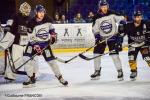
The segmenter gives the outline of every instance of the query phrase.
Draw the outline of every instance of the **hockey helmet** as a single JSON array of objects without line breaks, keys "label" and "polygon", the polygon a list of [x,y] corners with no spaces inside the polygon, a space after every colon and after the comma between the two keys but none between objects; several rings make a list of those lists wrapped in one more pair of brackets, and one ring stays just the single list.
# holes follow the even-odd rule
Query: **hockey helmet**
[{"label": "hockey helmet", "polygon": [[40,5],[36,5],[35,12],[37,13],[38,12],[42,12],[46,13],[46,11],[44,7],[45,6]]},{"label": "hockey helmet", "polygon": [[98,4],[99,8],[102,6],[106,6],[106,4],[109,8],[109,5],[107,1],[105,0],[100,0],[99,2],[99,6]]},{"label": "hockey helmet", "polygon": [[134,17],[138,16],[142,16],[142,12],[139,10],[135,11],[134,12]]},{"label": "hockey helmet", "polygon": [[23,15],[28,16],[29,16],[29,15],[31,11],[31,6],[26,2],[25,2],[21,4],[19,10]]}]

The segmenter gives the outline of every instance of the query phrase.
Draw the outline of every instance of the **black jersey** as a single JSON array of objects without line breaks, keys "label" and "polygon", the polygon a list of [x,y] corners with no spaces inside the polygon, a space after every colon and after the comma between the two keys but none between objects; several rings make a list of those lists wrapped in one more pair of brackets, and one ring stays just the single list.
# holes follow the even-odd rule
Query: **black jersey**
[{"label": "black jersey", "polygon": [[149,30],[150,32],[150,21],[144,21],[143,19],[140,25],[136,27],[134,23],[135,22],[128,22],[125,26],[125,34],[127,34],[128,38],[128,43],[131,44],[132,43],[133,45],[133,43],[137,45],[138,47],[138,45],[141,46],[144,44],[145,44],[146,40],[147,42],[150,35]]},{"label": "black jersey", "polygon": [[[15,15],[11,18],[11,19],[13,23],[12,24],[10,32],[11,30],[11,34],[12,32],[15,36],[14,44],[26,45],[27,44],[23,41],[28,41],[26,40],[25,40],[27,36],[27,30],[28,30],[27,26],[28,22],[30,19],[31,18],[27,16],[23,16],[21,15],[23,14],[19,13]],[[23,43],[24,44],[21,43],[22,41]]]}]

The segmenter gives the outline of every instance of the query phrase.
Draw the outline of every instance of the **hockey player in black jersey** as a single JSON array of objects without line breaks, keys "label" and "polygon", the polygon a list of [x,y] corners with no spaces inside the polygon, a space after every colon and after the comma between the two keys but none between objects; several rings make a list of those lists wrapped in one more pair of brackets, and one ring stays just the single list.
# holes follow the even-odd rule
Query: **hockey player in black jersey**
[{"label": "hockey player in black jersey", "polygon": [[150,66],[150,41],[149,43],[150,39],[150,21],[143,20],[141,11],[138,10],[134,12],[134,16],[133,21],[129,22],[123,26],[125,27],[123,33],[125,33],[128,37],[129,50],[128,51],[129,63],[131,71],[131,75],[130,76],[131,80],[135,80],[137,76],[137,61],[136,61],[138,53],[140,52],[142,55],[143,59],[147,62],[148,66]]},{"label": "hockey player in black jersey", "polygon": [[[123,76],[122,65],[119,56],[119,50],[117,46],[117,40],[118,28],[116,24],[123,20],[124,20],[124,16],[122,16],[113,11],[112,12],[109,8],[109,5],[107,1],[105,0],[101,0],[99,3],[99,9],[96,15],[94,16],[93,21],[93,33],[94,33],[97,46],[94,49],[94,54],[95,56],[101,54],[103,54],[105,50],[107,44],[110,52],[111,51],[115,50],[113,51],[115,52],[111,52],[110,55],[111,56],[113,60],[118,73],[118,78],[119,80],[123,80]],[[101,72],[101,57],[94,59],[94,64],[95,72],[91,76],[92,79],[99,79]],[[107,40],[106,41],[102,43],[97,43],[102,41],[105,40]]]},{"label": "hockey player in black jersey", "polygon": [[[41,5],[37,5],[35,9],[35,16],[28,24],[28,28],[30,29],[28,35],[29,39],[30,39],[28,44],[25,50],[24,57],[25,61],[26,61],[36,54],[40,55],[44,55],[43,56],[48,63],[51,67],[56,77],[59,81],[61,84],[66,85],[68,84],[68,82],[64,80],[58,66],[52,51],[50,45],[54,44],[56,42],[57,38],[56,39],[57,33],[56,35],[55,30],[51,22],[53,21],[47,16],[46,17],[46,12],[45,8]],[[29,78],[29,80],[28,81],[23,83],[23,84],[25,87],[29,87],[35,84],[36,80],[35,81],[35,76],[33,71],[33,67],[29,65],[32,63],[32,60],[26,64],[25,67],[25,71],[26,71]],[[35,58],[34,56],[34,60],[36,60]],[[34,67],[36,67],[35,65]]]},{"label": "hockey player in black jersey", "polygon": [[[28,22],[30,19],[29,14],[30,16],[31,6],[26,2],[25,2],[21,4],[19,9],[19,13],[18,13],[14,15],[8,20],[6,24],[5,31],[8,31],[12,33],[15,37],[13,44],[10,48],[10,50],[9,48],[10,54],[13,60],[15,66],[14,66],[13,70],[14,70],[23,63],[23,54],[24,48],[27,44],[28,43],[27,32],[28,28],[27,27]],[[5,79],[10,80],[14,80],[16,79],[16,75],[13,71],[12,73],[11,67],[8,67],[7,65],[5,75],[4,74],[5,78]],[[12,39],[11,37],[10,39]],[[8,60],[7,62],[9,62]]]}]

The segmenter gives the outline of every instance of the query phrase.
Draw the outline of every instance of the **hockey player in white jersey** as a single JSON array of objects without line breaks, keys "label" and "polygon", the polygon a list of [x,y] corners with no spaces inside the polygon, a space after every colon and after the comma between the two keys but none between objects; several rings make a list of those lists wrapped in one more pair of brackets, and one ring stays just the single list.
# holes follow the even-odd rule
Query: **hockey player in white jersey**
[{"label": "hockey player in white jersey", "polygon": [[[28,32],[29,39],[30,39],[28,44],[25,50],[24,57],[25,61],[27,61],[31,57],[36,54],[40,55],[44,55],[43,56],[48,63],[51,67],[56,77],[59,81],[61,83],[64,85],[67,85],[68,83],[68,82],[64,80],[58,66],[52,51],[50,45],[54,44],[56,42],[56,38],[57,34],[55,32],[54,26],[53,28],[51,21],[52,22],[48,17],[47,15],[46,17],[46,12],[45,8],[41,5],[37,5],[35,9],[35,17],[29,22],[28,27],[29,28],[31,29],[29,33]],[[35,81],[35,76],[33,70],[34,69],[30,64],[34,59],[33,59],[25,65],[25,71],[26,71],[29,78],[29,80],[28,81],[23,83],[24,88],[25,87],[29,87],[35,84],[36,80]],[[36,67],[35,65],[34,67]]]},{"label": "hockey player in white jersey", "polygon": [[[119,51],[117,45],[117,38],[118,38],[116,34],[118,33],[118,30],[117,23],[119,24],[120,21],[124,20],[124,16],[122,16],[113,11],[112,12],[109,8],[109,5],[107,1],[105,0],[101,0],[99,3],[99,9],[96,15],[94,16],[93,21],[93,33],[94,33],[97,46],[94,49],[94,55],[96,56],[100,54],[103,54],[105,50],[106,46],[107,45],[108,45],[109,51],[114,51],[110,53],[110,55],[113,61],[118,73],[118,78],[119,80],[123,80],[123,76],[122,65],[119,56]],[[91,76],[92,79],[99,79],[101,72],[101,57],[94,59],[94,65],[95,71]],[[102,40],[106,40],[105,42],[99,43],[98,42],[104,41]]]}]

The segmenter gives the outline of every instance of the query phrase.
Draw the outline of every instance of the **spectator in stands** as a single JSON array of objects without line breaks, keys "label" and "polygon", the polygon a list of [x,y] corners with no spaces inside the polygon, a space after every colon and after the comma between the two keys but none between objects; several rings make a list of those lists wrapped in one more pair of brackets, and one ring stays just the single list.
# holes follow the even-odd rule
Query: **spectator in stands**
[{"label": "spectator in stands", "polygon": [[73,23],[86,23],[86,22],[82,17],[81,13],[77,13],[74,19],[73,18]]},{"label": "spectator in stands", "polygon": [[88,14],[87,21],[89,23],[91,23],[94,16],[94,14],[91,10]]},{"label": "spectator in stands", "polygon": [[54,22],[52,23],[59,24],[61,23],[59,13],[56,13],[54,17]]},{"label": "spectator in stands", "polygon": [[126,21],[129,21],[129,17],[126,15],[124,16]]},{"label": "spectator in stands", "polygon": [[65,14],[62,14],[61,17],[61,23],[63,24],[68,23],[68,19],[67,21]]}]

